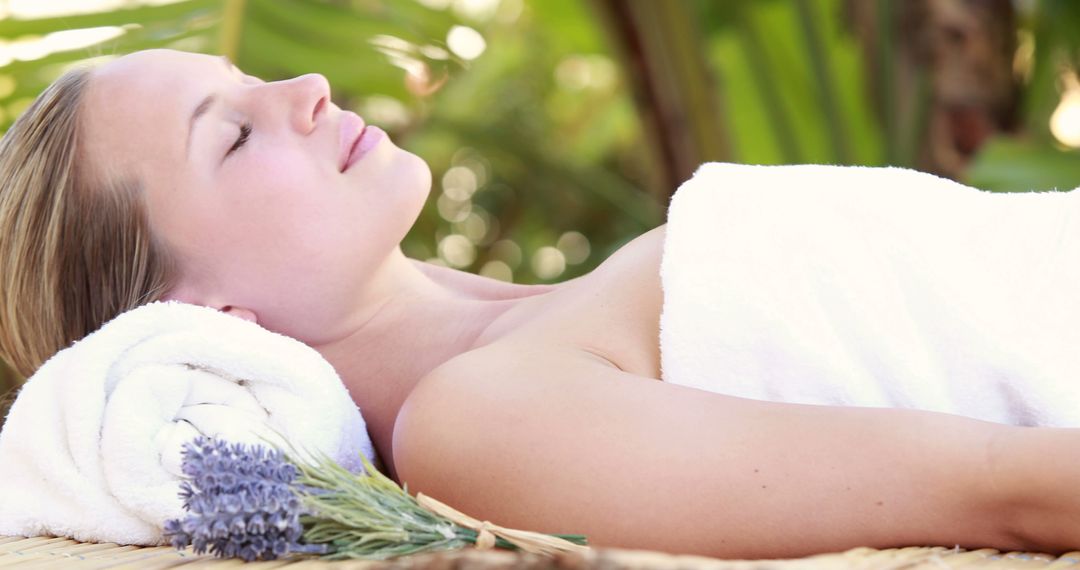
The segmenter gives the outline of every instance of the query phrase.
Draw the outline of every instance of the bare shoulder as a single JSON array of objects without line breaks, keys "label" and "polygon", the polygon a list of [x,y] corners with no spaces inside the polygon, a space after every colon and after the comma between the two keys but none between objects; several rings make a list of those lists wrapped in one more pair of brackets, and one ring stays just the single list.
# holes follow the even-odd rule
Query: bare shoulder
[{"label": "bare shoulder", "polygon": [[479,349],[451,360],[424,378],[405,401],[395,424],[393,446],[397,476],[413,495],[421,491],[474,517],[508,527],[544,532],[585,534],[593,545],[689,552],[703,545],[689,526],[715,517],[715,511],[732,505],[700,500],[699,493],[711,494],[717,489],[700,489],[704,482],[717,479],[718,474],[746,443],[738,442],[735,448],[717,438],[725,426],[739,421],[728,408],[734,399],[662,382],[619,370],[600,358],[578,350],[561,351],[549,344],[535,343]]},{"label": "bare shoulder", "polygon": [[[459,356],[429,373],[414,389],[401,408],[394,428],[393,445],[396,473],[411,494],[423,492],[477,518],[505,526],[555,533],[587,533],[592,541],[616,538],[608,522],[635,518],[636,502],[619,505],[621,498],[632,494],[641,474],[668,472],[666,465],[637,464],[655,450],[639,437],[652,431],[658,441],[665,436],[651,409],[680,388],[619,370],[601,357],[572,349],[560,354],[551,345],[487,347]],[[622,541],[633,541],[646,535],[621,534]],[[582,510],[583,502],[596,501],[594,508]],[[634,472],[634,477],[616,476]],[[639,445],[640,453],[629,452]]]}]

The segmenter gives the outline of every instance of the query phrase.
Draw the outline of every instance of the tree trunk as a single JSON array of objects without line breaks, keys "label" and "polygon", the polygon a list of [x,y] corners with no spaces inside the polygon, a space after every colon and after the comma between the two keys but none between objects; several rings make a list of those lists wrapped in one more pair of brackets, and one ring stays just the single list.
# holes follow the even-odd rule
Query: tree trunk
[{"label": "tree trunk", "polygon": [[1013,60],[1016,47],[1016,16],[1011,0],[847,0],[847,13],[863,50],[876,109],[886,132],[887,158],[891,164],[913,165],[925,170],[958,179],[982,143],[995,133],[1014,131],[1017,127],[1019,85],[1013,73]]},{"label": "tree trunk", "polygon": [[651,149],[656,165],[656,194],[666,201],[679,184],[690,177],[703,161],[731,159],[731,152],[721,119],[719,98],[705,58],[705,51],[690,3],[647,0],[593,0],[592,4],[614,47],[623,60],[622,68],[641,116],[645,144]]}]

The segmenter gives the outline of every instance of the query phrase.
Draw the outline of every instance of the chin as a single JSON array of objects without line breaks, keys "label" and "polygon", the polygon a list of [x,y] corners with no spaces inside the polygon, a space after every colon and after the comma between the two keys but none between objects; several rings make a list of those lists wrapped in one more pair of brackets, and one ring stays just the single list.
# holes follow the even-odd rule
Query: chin
[{"label": "chin", "polygon": [[391,172],[393,177],[401,184],[411,187],[423,188],[425,193],[430,191],[432,179],[432,175],[429,165],[419,156],[397,146],[393,141],[388,139],[377,151],[380,156],[379,161]]},{"label": "chin", "polygon": [[421,158],[414,154],[403,151],[404,156],[408,162],[408,171],[415,176],[415,186],[423,190],[423,194],[426,196],[430,193],[432,181],[432,174],[429,165]]},{"label": "chin", "polygon": [[400,150],[401,155],[398,160],[397,170],[401,191],[401,198],[408,202],[407,209],[414,213],[409,223],[410,227],[418,218],[430,194],[432,186],[432,174],[429,165],[419,156]]}]

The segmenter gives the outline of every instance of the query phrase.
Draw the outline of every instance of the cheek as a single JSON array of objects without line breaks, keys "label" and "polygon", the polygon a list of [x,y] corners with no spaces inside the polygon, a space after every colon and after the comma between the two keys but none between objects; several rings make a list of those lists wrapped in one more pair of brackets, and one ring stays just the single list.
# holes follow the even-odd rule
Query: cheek
[{"label": "cheek", "polygon": [[286,156],[275,160],[270,157],[249,161],[226,188],[229,211],[240,212],[245,224],[253,226],[249,230],[263,226],[269,226],[280,231],[292,226],[306,224],[334,210],[321,188],[325,186],[322,173],[315,170],[310,165]]},{"label": "cheek", "polygon": [[306,193],[318,176],[308,165],[284,153],[264,153],[250,160],[243,162],[233,178],[233,186],[239,190],[238,195],[246,200],[265,201],[288,201]]},{"label": "cheek", "polygon": [[348,223],[357,205],[345,203],[339,189],[334,188],[324,173],[312,168],[309,164],[284,159],[264,162],[259,166],[250,167],[243,177],[232,184],[224,209],[232,213],[227,223],[232,227],[227,232],[235,247],[259,258],[266,258],[275,265],[285,264],[293,266],[309,261],[313,263],[324,255],[328,245],[342,242],[350,237],[354,224]]}]

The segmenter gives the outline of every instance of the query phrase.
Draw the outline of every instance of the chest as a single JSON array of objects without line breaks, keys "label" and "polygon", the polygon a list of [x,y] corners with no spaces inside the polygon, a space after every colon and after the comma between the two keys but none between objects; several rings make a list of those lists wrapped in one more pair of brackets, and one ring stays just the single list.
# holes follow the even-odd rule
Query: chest
[{"label": "chest", "polygon": [[525,335],[529,342],[583,350],[604,358],[622,370],[651,378],[660,378],[659,323],[663,300],[659,271],[663,248],[665,226],[660,226],[636,238],[622,247],[589,274],[567,283],[542,305],[533,308],[514,333],[519,339]]}]

